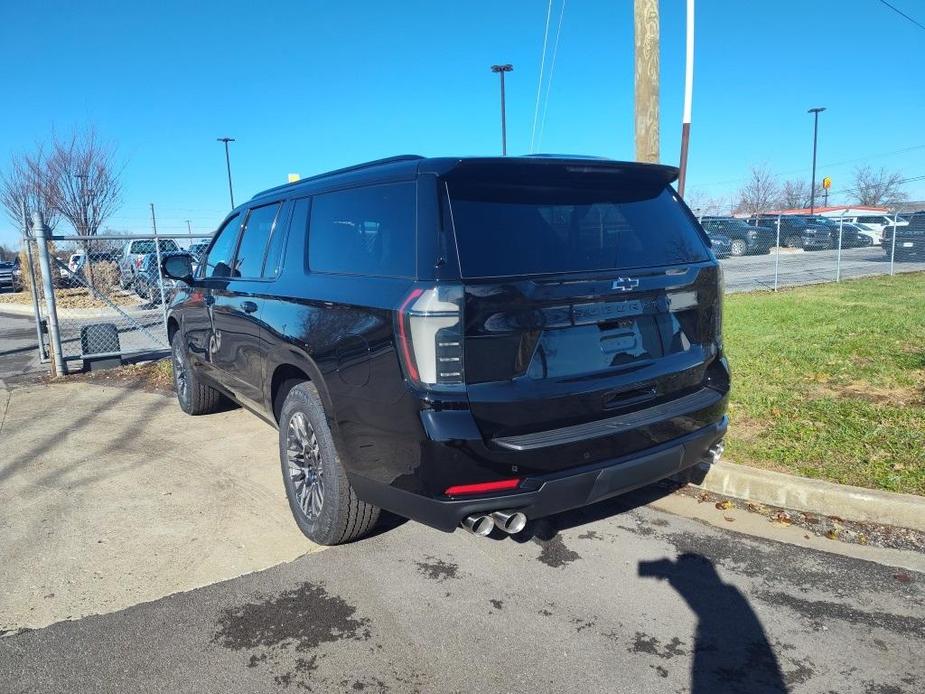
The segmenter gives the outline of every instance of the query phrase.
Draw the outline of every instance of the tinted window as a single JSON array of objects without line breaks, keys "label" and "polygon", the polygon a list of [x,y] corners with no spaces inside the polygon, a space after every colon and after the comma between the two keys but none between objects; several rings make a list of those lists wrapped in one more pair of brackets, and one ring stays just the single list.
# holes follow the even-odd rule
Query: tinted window
[{"label": "tinted window", "polygon": [[702,237],[674,193],[664,186],[597,188],[576,183],[558,186],[524,186],[465,182],[449,184],[449,191],[462,272],[465,277],[523,275],[620,269],[704,261],[708,259],[707,248]]},{"label": "tinted window", "polygon": [[234,252],[237,234],[240,224],[240,216],[236,213],[217,234],[217,236],[204,264],[205,268],[204,277],[231,277],[231,260]]},{"label": "tinted window", "polygon": [[413,277],[416,269],[416,242],[415,225],[416,189],[414,183],[398,183],[347,190],[315,196],[311,206],[308,251],[308,267],[314,271],[397,277]]},{"label": "tinted window", "polygon": [[[262,273],[262,277],[274,277],[278,271],[283,248],[283,243],[286,237],[285,214],[279,216],[268,241]],[[302,229],[305,229],[303,217]]]},{"label": "tinted window", "polygon": [[259,277],[261,274],[266,246],[274,225],[281,203],[277,203],[252,209],[247,216],[235,260],[234,277]]},{"label": "tinted window", "polygon": [[[130,252],[134,254],[142,254],[155,253],[156,249],[153,240],[139,240],[132,243]],[[161,239],[158,244],[162,253],[175,251],[179,250],[177,244],[171,239]]]}]

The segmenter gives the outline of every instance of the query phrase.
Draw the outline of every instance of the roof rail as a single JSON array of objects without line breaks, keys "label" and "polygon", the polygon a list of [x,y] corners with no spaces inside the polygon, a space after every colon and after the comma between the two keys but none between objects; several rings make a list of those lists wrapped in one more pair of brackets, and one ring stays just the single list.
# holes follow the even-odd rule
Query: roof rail
[{"label": "roof rail", "polygon": [[547,153],[532,153],[533,154],[522,155],[530,158],[542,158],[565,159],[593,160],[606,161],[611,161],[608,157],[593,155],[563,154]]},{"label": "roof rail", "polygon": [[254,198],[260,197],[303,182],[321,179],[341,174],[389,164],[407,161],[415,161],[423,159],[423,156],[410,154],[405,154],[375,160],[345,167],[304,178],[268,189],[256,194]]}]

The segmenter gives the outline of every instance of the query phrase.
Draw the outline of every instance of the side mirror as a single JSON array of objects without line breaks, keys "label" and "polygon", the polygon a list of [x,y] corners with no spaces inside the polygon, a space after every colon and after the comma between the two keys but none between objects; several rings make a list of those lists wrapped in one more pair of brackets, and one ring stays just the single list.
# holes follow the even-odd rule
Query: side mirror
[{"label": "side mirror", "polygon": [[190,256],[185,254],[170,255],[162,260],[162,268],[164,275],[172,279],[184,282],[190,286],[193,282],[193,275],[192,260]]}]

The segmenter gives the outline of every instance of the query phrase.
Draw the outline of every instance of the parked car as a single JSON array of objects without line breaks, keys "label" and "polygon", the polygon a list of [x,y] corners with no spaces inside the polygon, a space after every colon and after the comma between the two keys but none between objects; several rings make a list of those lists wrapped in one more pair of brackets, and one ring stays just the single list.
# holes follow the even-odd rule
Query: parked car
[{"label": "parked car", "polygon": [[[82,285],[86,283],[86,264],[89,257],[85,251],[72,253],[69,257],[66,268],[59,267],[59,274],[62,283],[66,286]],[[90,252],[89,259],[91,263],[114,262],[112,253],[107,252]]]},{"label": "parked car", "polygon": [[728,237],[731,241],[730,255],[735,256],[766,254],[775,245],[776,237],[776,229],[772,226],[758,226],[748,223],[742,219],[727,217],[706,216],[701,218],[701,224],[708,234],[718,233]]},{"label": "parked car", "polygon": [[[138,296],[156,304],[161,303],[161,294],[159,282],[163,282],[165,300],[170,301],[176,290],[178,284],[177,280],[167,277],[161,278],[157,263],[158,259],[156,253],[148,253],[143,256],[140,266],[136,272],[133,287]],[[191,264],[195,262],[195,257],[187,251],[179,251],[172,253],[162,253],[161,259],[176,255],[184,255],[189,257]]]},{"label": "parked car", "polygon": [[527,520],[590,504],[662,478],[717,454],[728,423],[725,416],[730,379],[721,333],[721,272],[699,225],[671,186],[677,168],[597,159],[541,157],[431,158],[403,156],[344,169],[265,191],[232,211],[218,231],[194,279],[188,255],[166,258],[165,273],[190,285],[179,289],[167,316],[180,407],[189,414],[211,413],[225,394],[277,427],[284,485],[296,523],[313,542],[335,545],[370,531],[381,508],[448,532],[462,525],[475,534],[518,531]]},{"label": "parked car", "polygon": [[851,215],[840,217],[829,217],[837,223],[838,219],[843,219],[848,222],[858,225],[868,231],[876,233],[874,244],[881,244],[884,228],[896,224],[903,226],[908,225],[908,220],[903,217],[897,217],[880,213],[882,214],[862,215]]},{"label": "parked car", "polygon": [[20,265],[20,259],[17,257],[10,261],[0,261],[0,291],[7,288],[14,292],[18,292],[22,290],[22,275]]},{"label": "parked car", "polygon": [[[154,239],[136,239],[127,242],[123,247],[119,261],[120,285],[123,289],[129,288],[134,282],[144,256],[150,253],[156,253],[157,249],[154,243]],[[159,239],[158,243],[161,253],[169,253],[179,251],[179,247],[173,239]]]},{"label": "parked car", "polygon": [[894,257],[894,241],[893,237],[895,232],[895,260],[900,261],[910,260],[916,258],[925,258],[925,212],[916,212],[908,217],[905,225],[889,226],[884,228],[882,245],[887,258]]},{"label": "parked car", "polygon": [[815,224],[826,227],[829,232],[829,249],[837,249],[839,245],[839,235],[841,235],[841,244],[842,248],[851,248],[856,247],[860,244],[857,231],[850,225],[840,224],[839,220],[823,216],[807,216],[806,218]]},{"label": "parked car", "polygon": [[712,249],[716,258],[728,258],[731,254],[733,241],[729,237],[718,232],[713,232],[705,228],[706,233],[710,240]]},{"label": "parked car", "polygon": [[[830,248],[831,243],[831,230],[825,223],[818,223],[816,219],[808,216],[790,215],[780,215],[780,238],[783,246],[807,250],[818,250]],[[759,216],[748,219],[748,223],[754,226],[767,225],[773,227],[776,235],[777,216]]]}]

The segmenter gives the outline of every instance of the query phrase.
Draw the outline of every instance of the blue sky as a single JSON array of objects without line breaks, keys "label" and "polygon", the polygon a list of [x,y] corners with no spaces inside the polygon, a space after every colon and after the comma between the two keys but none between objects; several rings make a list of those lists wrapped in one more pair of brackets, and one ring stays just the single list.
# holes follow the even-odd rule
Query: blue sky
[{"label": "blue sky", "polygon": [[[236,202],[286,180],[287,172],[310,174],[399,152],[430,155],[499,153],[498,80],[488,69],[493,62],[511,62],[516,68],[507,78],[509,153],[529,151],[546,12],[546,0],[495,2],[268,0],[258,4],[229,1],[134,3],[85,0],[74,2],[6,3],[0,25],[0,54],[6,98],[0,113],[0,162],[57,132],[91,124],[117,145],[124,163],[125,204],[109,224],[115,229],[148,230],[148,203],[156,203],[161,231],[208,230],[214,228],[228,209],[223,150],[215,137],[231,135]],[[864,163],[898,169],[908,176],[925,175],[925,89],[925,32],[874,0],[744,2],[737,0],[698,1],[694,110],[688,187],[701,195],[732,196],[754,163],[793,177],[810,178],[812,123],[805,109],[821,104],[820,175],[831,175],[835,192],[847,185],[853,166]],[[632,0],[568,0],[540,151],[633,158]],[[662,161],[677,164],[683,89],[684,0],[661,0]],[[918,0],[891,1],[925,24],[925,4]],[[0,219],[0,243],[16,239],[11,221]],[[908,185],[910,197],[925,200],[925,180]],[[553,0],[550,53],[562,0]]]}]

